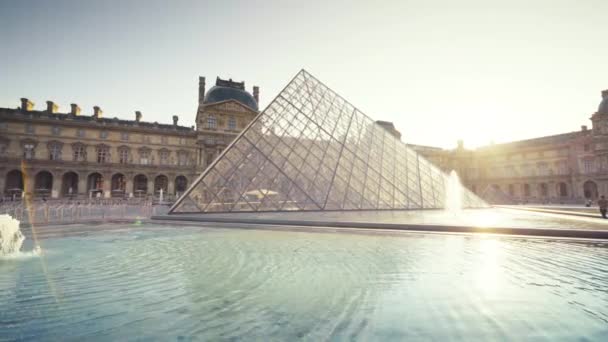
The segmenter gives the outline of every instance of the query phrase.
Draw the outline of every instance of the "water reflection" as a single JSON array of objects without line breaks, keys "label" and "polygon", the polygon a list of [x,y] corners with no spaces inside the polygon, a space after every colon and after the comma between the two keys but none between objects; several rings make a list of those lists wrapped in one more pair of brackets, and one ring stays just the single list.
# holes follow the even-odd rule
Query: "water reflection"
[{"label": "water reflection", "polygon": [[47,254],[49,271],[55,275],[57,287],[64,293],[60,304],[53,301],[37,263],[27,259],[0,265],[0,322],[10,322],[7,339],[89,339],[124,340],[130,337],[171,339],[326,340],[403,340],[408,339],[463,340],[598,339],[608,333],[608,247],[603,243],[573,243],[563,240],[533,239],[477,235],[316,233],[240,230],[191,230],[181,227],[166,229],[147,229],[48,239],[44,246],[54,253]]}]

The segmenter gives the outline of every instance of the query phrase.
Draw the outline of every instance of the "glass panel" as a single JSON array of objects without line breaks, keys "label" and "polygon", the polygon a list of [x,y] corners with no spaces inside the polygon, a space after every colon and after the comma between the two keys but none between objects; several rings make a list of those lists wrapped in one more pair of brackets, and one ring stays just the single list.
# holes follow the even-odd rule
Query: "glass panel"
[{"label": "glass panel", "polygon": [[[303,69],[242,134],[213,167],[204,171],[195,184],[172,208],[171,212],[193,212],[325,210],[395,209],[440,208],[444,206],[446,175],[345,100]],[[486,206],[481,199],[464,188],[463,202],[467,206]]]}]

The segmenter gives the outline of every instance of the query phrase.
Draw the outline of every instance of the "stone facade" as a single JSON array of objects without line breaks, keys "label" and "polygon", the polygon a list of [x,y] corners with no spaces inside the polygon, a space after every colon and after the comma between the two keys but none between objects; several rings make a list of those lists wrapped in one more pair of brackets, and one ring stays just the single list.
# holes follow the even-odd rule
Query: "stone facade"
[{"label": "stone facade", "polygon": [[589,130],[585,125],[579,131],[501,144],[496,144],[472,150],[464,148],[463,142],[459,141],[457,149],[447,150],[428,146],[409,145],[445,171],[456,170],[467,187],[492,202],[503,203],[582,203],[589,199],[594,200],[601,194],[608,195],[608,91],[603,91],[600,107],[591,117],[593,129]]},{"label": "stone facade", "polygon": [[[100,107],[94,106],[92,115],[82,115],[79,106],[72,103],[70,113],[57,113],[58,105],[48,100],[46,110],[35,110],[32,102],[24,98],[17,109],[0,108],[0,190],[5,198],[19,198],[23,196],[51,198],[127,198],[134,197],[157,198],[162,190],[165,199],[170,199],[185,191],[187,187],[257,113],[258,88],[254,86],[255,108],[244,105],[237,99],[230,98],[230,93],[220,102],[204,101],[204,78],[200,78],[197,117],[197,128],[178,125],[178,116],[173,116],[173,124],[142,122],[142,112],[135,112],[135,121],[116,118],[104,118]],[[212,128],[206,120],[210,117],[216,120]],[[218,78],[218,82],[224,82],[229,89],[231,84]]]}]

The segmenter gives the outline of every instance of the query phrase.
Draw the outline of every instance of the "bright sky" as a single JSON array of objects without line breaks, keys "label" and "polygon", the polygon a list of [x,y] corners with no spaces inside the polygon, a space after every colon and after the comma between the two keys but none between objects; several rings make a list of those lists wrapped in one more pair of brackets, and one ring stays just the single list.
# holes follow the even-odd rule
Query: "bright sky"
[{"label": "bright sky", "polygon": [[600,103],[600,90],[608,88],[608,0],[499,0],[339,1],[319,0],[297,1],[278,0],[272,1],[151,1],[62,1],[0,0],[0,107],[17,107],[20,97],[28,97],[40,108],[45,108],[45,100],[54,100],[63,112],[69,111],[69,103],[78,103],[89,116],[94,105],[100,105],[106,117],[134,118],[134,110],[142,110],[145,120],[170,123],[172,115],[179,114],[181,124],[193,126],[197,103],[198,75],[206,76],[209,88],[217,77],[245,80],[248,89],[259,84],[262,109],[301,68],[305,68],[374,119],[393,121],[407,142],[452,148],[460,138],[469,147],[572,131],[591,124],[588,119]]}]

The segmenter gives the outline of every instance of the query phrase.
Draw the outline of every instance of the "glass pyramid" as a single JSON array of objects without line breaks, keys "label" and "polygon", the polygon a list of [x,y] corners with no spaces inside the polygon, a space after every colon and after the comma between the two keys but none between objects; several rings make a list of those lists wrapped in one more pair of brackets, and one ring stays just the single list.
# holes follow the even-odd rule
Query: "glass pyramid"
[{"label": "glass pyramid", "polygon": [[[408,209],[443,208],[448,176],[415,152],[306,71],[302,69],[263,112],[259,114],[202,174],[173,206],[168,213],[349,210]],[[465,207],[485,207],[485,202],[464,188],[462,201]]]}]

